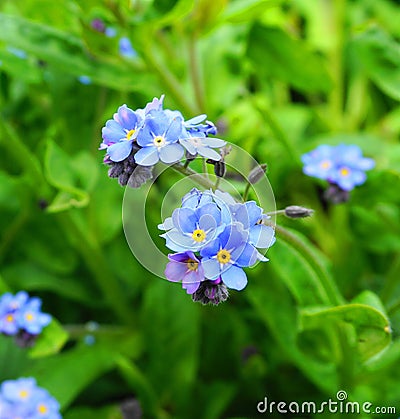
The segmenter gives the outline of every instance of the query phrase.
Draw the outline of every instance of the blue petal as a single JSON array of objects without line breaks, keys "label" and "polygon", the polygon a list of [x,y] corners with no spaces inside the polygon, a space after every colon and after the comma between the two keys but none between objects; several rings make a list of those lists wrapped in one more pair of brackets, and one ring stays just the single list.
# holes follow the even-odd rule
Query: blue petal
[{"label": "blue petal", "polygon": [[179,144],[170,144],[165,146],[160,149],[160,160],[165,163],[169,164],[177,162],[183,157],[184,151],[183,147]]},{"label": "blue petal", "polygon": [[275,241],[275,232],[273,228],[269,226],[261,225],[256,225],[250,228],[249,242],[258,248],[267,248],[271,246]]},{"label": "blue petal", "polygon": [[119,142],[114,144],[108,147],[107,152],[110,157],[111,161],[118,162],[124,160],[128,157],[131,152],[132,148],[132,142],[130,141],[121,141]]},{"label": "blue petal", "polygon": [[173,228],[174,226],[172,219],[172,217],[169,217],[164,220],[164,223],[158,225],[158,228],[161,230],[169,230]]},{"label": "blue petal", "polygon": [[137,117],[134,111],[127,107],[127,105],[123,105],[118,108],[117,115],[117,120],[121,125],[124,128],[128,130],[135,129],[137,125],[138,121]]},{"label": "blue petal", "polygon": [[212,203],[208,203],[203,205],[196,210],[196,215],[197,215],[199,219],[204,215],[210,215],[215,221],[215,223],[214,228],[221,223],[221,215],[220,211],[216,205],[216,204]]},{"label": "blue petal", "polygon": [[184,252],[190,250],[197,251],[198,245],[199,244],[193,245],[193,240],[189,237],[184,235],[176,229],[173,229],[168,232],[160,235],[166,239],[166,246],[170,249],[177,252]]},{"label": "blue petal", "polygon": [[222,279],[224,283],[228,288],[237,290],[239,291],[245,288],[247,284],[247,277],[245,273],[242,268],[233,265],[221,274]]},{"label": "blue petal", "polygon": [[122,128],[116,121],[112,120],[108,120],[106,123],[106,126],[102,128],[102,138],[108,142],[113,142],[115,143],[126,137],[126,134]]},{"label": "blue petal", "polygon": [[206,114],[202,114],[188,120],[184,122],[186,126],[187,125],[196,125],[200,123],[206,119],[207,117],[207,115]]},{"label": "blue petal", "polygon": [[179,141],[182,146],[186,148],[186,149],[190,154],[195,155],[197,154],[197,150],[195,146],[189,141],[191,140],[185,139],[180,139]]},{"label": "blue petal", "polygon": [[180,138],[184,137],[183,132],[182,119],[178,118],[173,120],[172,121],[169,126],[165,135],[166,139],[169,143],[173,143],[177,142]]},{"label": "blue petal", "polygon": [[245,245],[236,250],[232,252],[232,257],[235,261],[235,264],[241,267],[247,267],[251,266],[255,264],[258,258],[258,251],[251,245],[247,243]]},{"label": "blue petal", "polygon": [[213,280],[220,276],[220,266],[219,262],[215,259],[207,259],[207,258],[202,260],[202,265],[204,270],[204,274],[207,279]]},{"label": "blue petal", "polygon": [[188,208],[178,208],[173,211],[172,218],[173,223],[176,228],[180,231],[184,233],[192,233],[196,228],[197,218],[194,211]]},{"label": "blue petal", "polygon": [[219,238],[216,238],[205,246],[203,249],[201,249],[200,253],[202,257],[206,257],[211,258],[211,257],[216,255],[220,249],[220,242]]},{"label": "blue petal", "polygon": [[222,140],[222,139],[207,137],[201,142],[205,145],[214,148],[220,148],[226,145],[226,141]]},{"label": "blue petal", "polygon": [[211,215],[209,214],[205,214],[200,217],[198,224],[200,229],[205,230],[203,231],[208,231],[211,237],[215,236],[214,235],[214,230],[216,229],[217,225],[215,218]]},{"label": "blue petal", "polygon": [[220,161],[221,159],[221,155],[214,150],[205,146],[198,146],[197,149],[198,154],[199,154],[204,157],[217,161]]},{"label": "blue petal", "polygon": [[151,166],[155,164],[159,161],[159,157],[157,149],[154,147],[145,147],[140,149],[139,149],[134,156],[136,164],[144,166]]}]

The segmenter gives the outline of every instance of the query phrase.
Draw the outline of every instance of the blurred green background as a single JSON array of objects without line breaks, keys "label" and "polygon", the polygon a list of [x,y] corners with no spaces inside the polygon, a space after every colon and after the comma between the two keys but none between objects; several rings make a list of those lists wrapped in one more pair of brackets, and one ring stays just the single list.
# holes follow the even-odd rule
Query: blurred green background
[{"label": "blurred green background", "polygon": [[[58,320],[44,336],[36,350],[19,350],[9,338],[0,338],[0,381],[32,375],[60,401],[65,419],[121,419],[121,404],[138,400],[145,418],[262,418],[256,409],[259,400],[323,402],[345,389],[349,401],[372,402],[371,413],[359,413],[359,418],[398,417],[400,409],[400,314],[400,103],[400,9],[396,0],[157,0],[0,0],[0,292],[24,290],[43,299],[43,308]],[[193,303],[179,285],[160,280],[143,269],[130,252],[123,233],[121,212],[124,189],[108,176],[99,147],[101,128],[123,102],[134,110],[165,93],[165,108],[179,109],[187,119],[203,112],[220,127],[220,137],[241,147],[267,166],[278,209],[294,203],[315,209],[314,217],[304,220],[278,219],[277,243],[267,252],[271,262],[247,271],[250,282],[244,292],[232,292],[229,301],[215,308]],[[351,192],[350,202],[335,206],[323,204],[320,196],[325,184],[302,174],[300,156],[320,144],[358,144],[376,163],[365,184]],[[164,194],[180,176],[173,173],[156,184],[146,219],[155,236]],[[397,415],[373,413],[376,406],[397,407]],[[328,412],[317,414],[290,414],[286,417],[342,417]],[[134,52],[120,53],[120,39],[129,38]],[[65,330],[70,336],[61,351]],[[126,418],[137,418],[134,407]]]}]

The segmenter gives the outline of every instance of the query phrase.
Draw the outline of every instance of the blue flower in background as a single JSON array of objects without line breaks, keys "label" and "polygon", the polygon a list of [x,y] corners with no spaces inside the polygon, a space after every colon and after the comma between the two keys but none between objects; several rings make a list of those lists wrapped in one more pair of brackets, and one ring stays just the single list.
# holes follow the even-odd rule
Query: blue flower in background
[{"label": "blue flower in background", "polygon": [[28,303],[23,306],[18,312],[16,318],[19,328],[24,330],[32,335],[36,335],[41,333],[42,329],[46,326],[50,324],[52,318],[49,314],[41,312],[41,300],[38,298],[31,298]]},{"label": "blue flower in background", "polygon": [[248,233],[238,224],[234,224],[226,227],[220,235],[200,251],[202,258],[202,264],[206,279],[214,280],[220,277],[225,285],[229,288],[237,290],[241,290],[247,285],[247,276],[242,268],[251,266],[255,264],[258,258],[257,251],[252,245],[248,243]]},{"label": "blue flower in background", "polygon": [[0,389],[0,419],[9,419],[13,418],[24,419],[62,419],[59,411],[60,407],[59,403],[45,389],[38,387],[35,379],[31,377],[25,378],[24,377],[16,380],[7,380],[2,383]]},{"label": "blue flower in background", "polygon": [[362,157],[362,151],[357,145],[351,145],[341,144],[337,146],[321,145],[314,150],[301,156],[304,164],[303,171],[307,175],[326,180],[345,191],[350,191],[356,186],[363,184],[366,180],[366,175],[364,171],[372,169],[375,165],[374,159]]},{"label": "blue flower in background", "polygon": [[366,180],[366,176],[365,171],[370,170],[375,166],[374,160],[370,158],[366,158],[362,156],[362,151],[357,145],[350,145],[340,144],[335,148],[336,162],[336,170],[329,180],[333,183],[337,185],[342,189],[346,191],[350,191],[356,186],[363,184]]},{"label": "blue flower in background", "polygon": [[78,81],[82,84],[85,85],[89,85],[93,82],[92,81],[90,77],[85,75],[82,75],[78,77]]},{"label": "blue flower in background", "polygon": [[201,281],[205,281],[204,272],[200,259],[196,257],[194,253],[190,251],[186,251],[186,252],[168,255],[170,262],[166,265],[165,274],[167,279],[173,282],[182,282],[182,287],[186,290],[188,294],[193,294],[199,288]]},{"label": "blue flower in background", "polygon": [[183,129],[181,118],[170,118],[162,111],[150,111],[146,119],[143,127],[138,134],[137,139],[138,145],[142,147],[135,155],[135,160],[137,164],[144,166],[151,166],[155,164],[160,160],[167,164],[175,163],[181,159],[184,153],[184,149],[177,141],[186,135]]},{"label": "blue flower in background", "polygon": [[3,333],[7,335],[14,335],[18,333],[19,329],[16,316],[18,312],[24,305],[27,301],[29,297],[27,293],[23,291],[19,291],[14,297],[11,293],[4,293],[0,299],[0,333]]},{"label": "blue flower in background", "polygon": [[136,51],[133,47],[129,38],[125,37],[121,37],[119,41],[119,51],[121,55],[122,56],[126,58],[134,58],[138,55]]},{"label": "blue flower in background", "polygon": [[333,174],[336,169],[335,162],[335,155],[333,147],[326,145],[320,145],[315,149],[310,152],[303,155],[301,159],[304,165],[303,167],[303,171],[306,175],[326,180],[330,178]]},{"label": "blue flower in background", "polygon": [[107,149],[107,154],[111,161],[118,162],[126,159],[130,154],[132,150],[132,145],[138,135],[139,129],[142,123],[142,119],[132,110],[124,104],[118,108],[118,112],[114,114],[113,119],[107,121],[105,126],[102,130],[102,135],[103,141],[100,146],[100,149]]},{"label": "blue flower in background", "polygon": [[33,336],[40,334],[43,328],[51,322],[52,317],[48,314],[41,312],[41,299],[34,297],[29,299],[29,295],[24,291],[20,291],[15,296],[9,293],[4,294],[0,299],[0,333],[8,335],[24,335],[27,341]]}]

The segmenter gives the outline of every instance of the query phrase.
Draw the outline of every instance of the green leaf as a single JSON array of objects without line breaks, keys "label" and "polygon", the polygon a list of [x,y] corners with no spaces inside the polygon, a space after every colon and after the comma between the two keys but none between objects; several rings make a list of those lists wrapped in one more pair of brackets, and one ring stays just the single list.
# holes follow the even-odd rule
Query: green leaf
[{"label": "green leaf", "polygon": [[300,90],[306,92],[328,92],[332,84],[328,73],[326,67],[324,58],[311,51],[305,42],[294,38],[278,27],[268,27],[255,24],[251,29],[249,34],[247,52],[248,56],[252,62],[255,73],[261,78],[269,79],[274,78],[283,81]]},{"label": "green leaf", "polygon": [[311,351],[305,352],[298,347],[299,324],[299,320],[298,310],[289,292],[280,280],[273,276],[269,276],[267,285],[263,282],[257,284],[253,278],[252,286],[246,290],[246,294],[253,308],[261,320],[271,332],[282,352],[290,360],[316,385],[324,391],[329,392],[337,391],[338,385],[338,373],[335,366],[331,360],[323,362],[313,356]]},{"label": "green leaf", "polygon": [[241,0],[233,2],[229,2],[227,7],[221,17],[222,20],[232,23],[245,23],[252,20],[257,19],[265,12],[268,8],[277,6],[281,4],[285,0]]},{"label": "green leaf", "polygon": [[62,409],[68,407],[77,396],[92,382],[98,377],[113,368],[115,364],[115,360],[118,355],[117,349],[114,344],[114,348],[108,346],[96,344],[90,347],[84,346],[80,346],[63,353],[50,357],[42,358],[35,361],[31,368],[24,372],[25,376],[32,376],[36,378],[40,386],[51,392],[52,396],[56,398],[60,404]]},{"label": "green leaf", "polygon": [[391,335],[389,321],[383,314],[374,307],[364,304],[357,304],[353,303],[347,305],[339,306],[332,308],[324,309],[315,308],[302,310],[302,316],[301,318],[302,326],[305,330],[322,329],[333,323],[339,325],[349,324],[353,326],[357,336],[357,349],[360,356],[361,360],[365,361],[383,351],[391,343]]},{"label": "green leaf", "polygon": [[6,266],[2,272],[5,280],[12,285],[15,290],[22,289],[29,291],[49,291],[54,292],[63,297],[82,303],[93,305],[94,301],[92,295],[84,285],[71,277],[66,277],[58,273],[57,275],[50,273],[31,262],[26,261],[22,261],[17,263]]},{"label": "green leaf", "polygon": [[36,23],[18,16],[13,16],[0,13],[0,40],[30,53],[64,71],[76,76],[85,75],[90,77],[93,82],[120,90],[127,91],[141,90],[145,84],[153,82],[148,72],[142,72],[141,66],[131,61],[126,62],[118,56],[114,57],[110,54],[103,54],[96,56],[86,50],[81,40],[71,33],[62,31],[46,25]]},{"label": "green leaf", "polygon": [[46,327],[43,330],[39,337],[36,341],[34,345],[29,351],[29,356],[33,358],[37,358],[44,357],[58,353],[62,348],[66,342],[68,338],[68,334],[62,327],[57,320],[53,318],[50,324]]},{"label": "green leaf", "polygon": [[[148,360],[146,374],[154,384],[161,398],[166,398],[174,401],[174,404],[183,405],[191,399],[193,388],[195,382],[198,363],[199,325],[199,306],[194,304],[186,294],[178,292],[179,284],[171,284],[164,280],[155,279],[146,287],[142,317],[146,321],[143,325],[144,339],[148,346]],[[165,368],[166,364],[170,367]]]},{"label": "green leaf", "polygon": [[378,27],[374,27],[354,38],[353,42],[350,44],[357,60],[360,60],[364,68],[368,75],[384,93],[397,100],[400,100],[400,74],[399,70],[400,62],[400,44]]},{"label": "green leaf", "polygon": [[100,408],[79,407],[68,409],[67,413],[63,415],[63,419],[123,419],[121,408],[118,406],[109,406]]},{"label": "green leaf", "polygon": [[0,69],[5,71],[13,77],[18,79],[23,80],[28,83],[39,83],[42,79],[42,75],[40,70],[35,59],[34,61],[28,58],[24,59],[19,57],[7,50],[0,49]]},{"label": "green leaf", "polygon": [[61,190],[61,191],[47,209],[50,212],[57,212],[66,210],[72,207],[85,207],[89,202],[89,196],[87,192],[77,187],[78,180],[71,163],[71,158],[56,144],[52,140],[48,140],[45,155],[45,172],[48,182],[53,186]]}]

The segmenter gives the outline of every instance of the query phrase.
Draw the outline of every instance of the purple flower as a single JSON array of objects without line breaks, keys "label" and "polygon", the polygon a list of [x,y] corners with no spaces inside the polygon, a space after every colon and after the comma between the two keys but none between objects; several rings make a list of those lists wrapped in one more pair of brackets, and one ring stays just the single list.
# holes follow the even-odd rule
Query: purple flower
[{"label": "purple flower", "polygon": [[91,27],[95,30],[102,33],[105,32],[106,27],[102,19],[98,18],[96,18],[91,21]]},{"label": "purple flower", "polygon": [[200,251],[202,258],[202,264],[206,279],[214,280],[220,277],[225,285],[229,288],[241,290],[247,285],[247,277],[242,268],[251,266],[255,264],[258,258],[258,252],[252,245],[248,243],[248,232],[245,231],[240,224],[234,224],[226,227],[220,235]]},{"label": "purple flower", "polygon": [[114,114],[113,119],[107,121],[105,127],[103,127],[102,132],[103,141],[100,146],[100,149],[107,149],[107,155],[111,161],[118,162],[127,158],[130,154],[132,150],[132,145],[138,135],[138,131],[143,120],[132,110],[125,105],[121,105],[118,109],[117,113]]},{"label": "purple flower", "polygon": [[23,306],[18,312],[16,316],[17,323],[20,329],[24,330],[32,335],[37,335],[41,333],[42,329],[46,326],[50,324],[52,318],[49,314],[40,312],[41,306],[41,300],[38,298],[31,298],[28,303]]},{"label": "purple flower", "polygon": [[221,155],[212,148],[219,148],[225,146],[226,142],[220,139],[216,138],[211,138],[207,137],[203,132],[196,132],[198,133],[189,134],[189,137],[180,139],[179,141],[186,149],[190,154],[194,156],[198,154],[204,157],[217,161],[221,160]]},{"label": "purple flower", "polygon": [[137,139],[137,143],[142,147],[135,155],[135,160],[137,164],[144,166],[151,166],[155,164],[160,160],[167,164],[171,164],[180,160],[184,153],[184,149],[178,142],[179,139],[186,136],[180,118],[170,118],[162,111],[150,111],[146,119],[143,127],[138,134]]},{"label": "purple flower", "polygon": [[196,257],[194,253],[190,251],[186,251],[186,252],[168,255],[170,261],[167,265],[165,271],[166,278],[173,282],[182,282],[182,287],[186,290],[188,294],[192,294],[197,291],[200,285],[200,282],[205,280],[203,268],[201,264],[201,260]]}]

